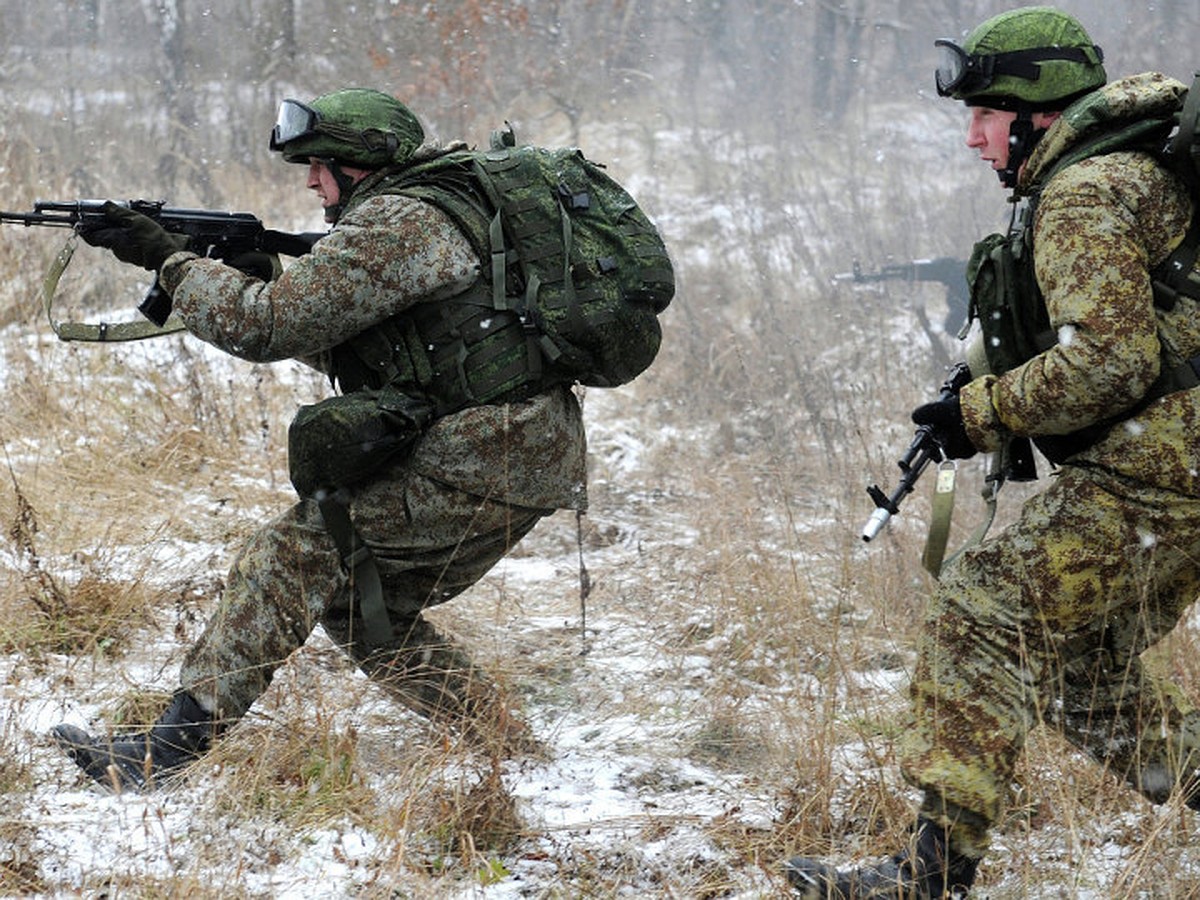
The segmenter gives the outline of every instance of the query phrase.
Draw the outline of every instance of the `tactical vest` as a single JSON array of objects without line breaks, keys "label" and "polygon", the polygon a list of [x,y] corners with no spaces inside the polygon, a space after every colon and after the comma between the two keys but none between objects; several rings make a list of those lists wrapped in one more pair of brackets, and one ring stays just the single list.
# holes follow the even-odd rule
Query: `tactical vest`
[{"label": "tactical vest", "polygon": [[[1015,211],[1008,232],[989,235],[975,245],[966,270],[970,299],[968,322],[979,320],[984,351],[991,374],[1001,375],[1029,361],[1059,342],[1034,272],[1032,236],[1041,187],[1066,166],[1094,156],[1124,150],[1160,151],[1174,122],[1168,119],[1142,121],[1111,131],[1085,142],[1057,162],[1033,189],[1027,202]],[[1101,440],[1115,424],[1137,415],[1159,397],[1200,384],[1200,355],[1174,367],[1164,357],[1159,376],[1136,405],[1118,415],[1066,435],[1038,436],[1033,441],[1050,462],[1058,463]],[[1181,295],[1200,299],[1200,284],[1194,267],[1200,242],[1200,209],[1195,209],[1189,231],[1180,246],[1151,272],[1155,307],[1170,312]]]},{"label": "tactical vest", "polygon": [[[515,310],[495,310],[487,280],[482,274],[464,293],[437,303],[419,303],[332,349],[330,372],[343,392],[381,388],[386,385],[431,402],[440,416],[476,404],[526,399],[539,389],[538,357]],[[466,234],[475,250],[487,245],[487,223],[481,214],[469,214],[483,202],[467,165],[429,164],[389,176],[372,189],[372,194],[400,194],[429,202],[435,197],[441,210],[455,209],[451,217]]]}]

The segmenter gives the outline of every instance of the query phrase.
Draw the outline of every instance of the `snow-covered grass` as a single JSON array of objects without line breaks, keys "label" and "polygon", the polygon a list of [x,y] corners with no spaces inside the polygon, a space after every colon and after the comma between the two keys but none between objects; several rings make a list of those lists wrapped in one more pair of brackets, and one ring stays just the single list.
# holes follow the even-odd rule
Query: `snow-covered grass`
[{"label": "snow-covered grass", "polygon": [[[32,296],[52,242],[5,232],[0,261],[12,274],[0,294],[0,621],[0,894],[159,897],[766,897],[785,893],[779,862],[798,851],[847,860],[891,852],[910,820],[914,796],[901,784],[892,754],[926,579],[917,562],[928,503],[920,490],[872,545],[858,538],[870,508],[863,486],[896,477],[895,460],[912,435],[904,414],[941,380],[930,349],[954,350],[947,337],[921,328],[917,305],[937,320],[938,291],[905,284],[856,289],[827,277],[885,243],[891,214],[940,241],[946,236],[916,212],[918,159],[898,169],[889,147],[910,138],[884,130],[848,148],[790,154],[711,135],[706,156],[667,168],[645,165],[643,138],[596,127],[590,144],[615,150],[615,173],[648,171],[636,184],[672,240],[681,281],[660,361],[631,387],[586,393],[592,508],[581,524],[564,512],[548,518],[475,588],[430,616],[461,640],[514,698],[546,754],[512,760],[431,727],[366,681],[320,632],[286,664],[252,712],[173,790],[115,796],[85,781],[45,735],[62,720],[100,729],[150,717],[213,606],[232,555],[258,522],[291,502],[283,448],[293,408],[323,393],[322,379],[292,363],[258,367],[227,358],[184,336],[116,347],[62,345],[50,335]],[[1189,897],[1200,891],[1192,812],[1144,803],[1040,730],[1014,787],[1011,809],[981,876],[982,897]],[[133,305],[141,288],[82,251],[64,284],[66,308],[85,316]],[[1191,621],[1155,657],[1194,696],[1200,683]],[[940,144],[926,148],[950,198],[954,173]],[[965,466],[960,530],[974,526],[970,466]],[[686,154],[689,141],[665,134],[657,151]],[[276,198],[248,194],[241,208],[269,208]],[[964,212],[945,209],[936,222],[959,229]],[[913,247],[912,257],[946,252],[944,246]]]}]

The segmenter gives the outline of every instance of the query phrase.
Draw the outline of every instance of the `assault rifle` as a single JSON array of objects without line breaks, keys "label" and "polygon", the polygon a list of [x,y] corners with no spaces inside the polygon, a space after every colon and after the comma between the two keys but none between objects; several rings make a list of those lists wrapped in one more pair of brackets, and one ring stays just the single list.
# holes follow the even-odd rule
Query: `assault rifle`
[{"label": "assault rifle", "polygon": [[945,286],[948,311],[944,329],[949,333],[955,333],[966,319],[969,305],[966,277],[966,261],[950,257],[930,258],[886,265],[874,272],[864,272],[859,262],[855,260],[851,272],[835,274],[834,281],[849,281],[856,284],[881,282],[895,280],[929,282],[939,282]]},{"label": "assault rifle", "polygon": [[[309,252],[322,233],[289,233],[266,229],[254,214],[167,207],[163,201],[130,200],[117,203],[151,217],[169,232],[187,235],[187,248],[199,255],[227,261],[252,252],[300,256]],[[0,212],[0,222],[32,226],[76,229],[81,223],[103,220],[104,200],[38,201],[31,212]],[[163,326],[170,312],[170,301],[156,280],[137,309],[156,325]]]},{"label": "assault rifle", "polygon": [[[887,495],[875,484],[866,489],[877,507],[861,532],[863,540],[869,542],[879,533],[891,517],[899,513],[899,504],[914,488],[916,483],[929,463],[942,461],[944,454],[934,436],[932,425],[923,425],[918,427],[910,446],[898,462],[902,474],[897,486],[891,495]],[[950,400],[971,380],[970,369],[964,361],[953,366],[940,389],[938,400]]]}]

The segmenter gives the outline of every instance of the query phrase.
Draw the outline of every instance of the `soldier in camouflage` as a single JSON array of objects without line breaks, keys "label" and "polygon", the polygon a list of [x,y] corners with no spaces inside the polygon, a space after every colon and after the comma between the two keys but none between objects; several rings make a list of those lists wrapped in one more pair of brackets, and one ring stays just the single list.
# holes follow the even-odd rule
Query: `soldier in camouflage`
[{"label": "soldier in camouflage", "polygon": [[[353,572],[316,498],[306,497],[252,536],[232,564],[222,597],[202,636],[186,656],[173,702],[147,733],[114,740],[61,724],[54,735],[81,768],[102,783],[146,788],[205,752],[212,737],[239,719],[269,686],[274,672],[319,624],[372,677],[413,710],[479,737],[498,737],[504,752],[532,748],[534,741],[502,705],[496,685],[422,617],[421,610],[445,602],[474,584],[544,516],[559,508],[586,507],[585,440],[580,407],[570,387],[562,384],[435,417],[406,453],[343,494],[355,539],[369,550],[382,592],[388,633],[371,633],[364,622]],[[468,240],[444,213],[427,203],[386,190],[388,173],[439,151],[425,144],[422,126],[402,103],[381,92],[353,88],[325,95],[308,104],[283,102],[270,146],[308,169],[308,185],[321,199],[331,231],[273,280],[263,280],[232,265],[180,250],[180,241],[147,218],[113,206],[105,225],[83,234],[85,240],[155,272],[190,333],[237,357],[258,362],[298,358],[339,378],[346,348],[371,337],[383,322],[403,323],[406,311],[423,304],[451,302],[481,279],[481,261]]]},{"label": "soldier in camouflage", "polygon": [[[913,420],[933,427],[948,458],[998,451],[1012,437],[1030,437],[1059,468],[1049,487],[1026,503],[1014,525],[948,564],[928,606],[911,687],[911,720],[901,744],[902,772],[924,795],[910,845],[889,861],[842,871],[817,860],[796,857],[786,866],[791,883],[803,898],[965,897],[998,820],[1029,730],[1041,722],[1058,728],[1073,744],[1156,803],[1178,791],[1187,804],[1200,810],[1200,716],[1146,670],[1139,656],[1172,629],[1200,594],[1200,388],[1200,311],[1196,300],[1180,295],[1169,310],[1155,303],[1150,274],[1185,237],[1194,210],[1185,184],[1149,152],[1114,152],[1055,168],[1089,136],[1178,109],[1184,85],[1151,73],[1107,83],[1100,51],[1075,19],[1049,7],[1029,7],[997,15],[971,32],[961,47],[940,40],[939,93],[966,102],[971,115],[967,141],[1018,196],[1036,202],[1030,233],[1015,232],[1034,252],[1023,257],[1031,295],[1025,305],[1043,303],[1052,336],[1043,350],[995,369],[971,355],[975,378],[954,398],[915,409]],[[1190,370],[1191,377],[1163,385],[1163,375]]]}]

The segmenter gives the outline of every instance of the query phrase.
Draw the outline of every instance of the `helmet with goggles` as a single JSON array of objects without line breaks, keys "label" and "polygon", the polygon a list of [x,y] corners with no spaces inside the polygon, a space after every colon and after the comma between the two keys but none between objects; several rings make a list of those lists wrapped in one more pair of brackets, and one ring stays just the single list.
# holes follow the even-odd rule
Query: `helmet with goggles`
[{"label": "helmet with goggles", "polygon": [[1081,96],[1106,84],[1102,49],[1094,44],[1077,19],[1052,7],[1034,6],[1004,12],[982,23],[969,34],[961,46],[949,40],[935,41],[940,57],[935,76],[938,93],[977,106],[1009,110],[1044,111],[1061,110]]},{"label": "helmet with goggles", "polygon": [[284,161],[307,164],[313,157],[365,169],[375,169],[407,160],[424,141],[424,132],[418,120],[407,107],[391,95],[370,89],[352,88],[325,94],[307,104],[291,99],[282,101],[270,139],[270,150],[282,152]]}]

